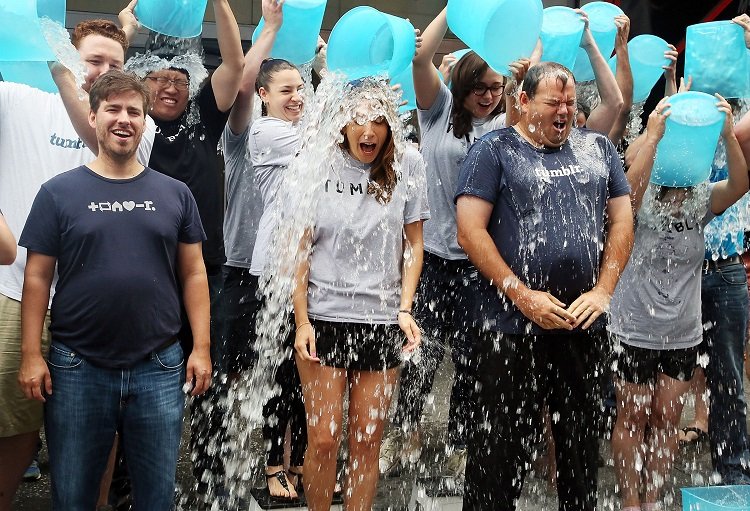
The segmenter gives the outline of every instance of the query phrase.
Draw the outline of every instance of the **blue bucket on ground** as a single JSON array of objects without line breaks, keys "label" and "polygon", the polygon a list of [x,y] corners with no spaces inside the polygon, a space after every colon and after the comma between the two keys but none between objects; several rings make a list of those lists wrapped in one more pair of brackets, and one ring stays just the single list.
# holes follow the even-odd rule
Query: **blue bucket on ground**
[{"label": "blue bucket on ground", "polygon": [[337,71],[346,75],[348,79],[353,80],[365,77],[386,74],[390,77],[398,75],[410,65],[416,49],[416,39],[413,26],[408,20],[380,12],[372,7],[360,6],[352,9],[343,15],[335,25],[329,37],[327,51],[327,62],[329,71]]},{"label": "blue bucket on ground", "polygon": [[705,93],[690,91],[676,94],[669,98],[670,114],[666,121],[666,127],[664,135],[657,147],[656,155],[650,181],[656,184],[672,187],[685,187],[694,186],[708,179],[725,117],[724,113],[719,111],[716,105],[718,101],[715,97]]},{"label": "blue bucket on ground", "polygon": [[750,486],[742,485],[737,485],[733,486],[719,486],[688,488],[681,488],[682,495],[683,511],[745,511],[750,510]]},{"label": "blue bucket on ground", "polygon": [[746,97],[750,88],[747,54],[742,27],[729,21],[717,21],[687,26],[684,77],[693,76],[691,90],[712,94],[717,92],[726,98],[739,98]]},{"label": "blue bucket on ground", "polygon": [[449,0],[447,7],[447,21],[451,31],[488,63],[496,71],[506,76],[511,76],[509,64],[521,58],[529,58],[534,49],[542,29],[543,8],[541,0]]},{"label": "blue bucket on ground", "polygon": [[[283,5],[283,23],[276,36],[270,55],[274,58],[284,59],[296,65],[300,65],[310,61],[314,58],[319,33],[321,28],[327,0],[286,0]],[[252,36],[252,43],[255,44],[264,24],[262,17]]]},{"label": "blue bucket on ground", "polygon": [[390,83],[393,85],[401,85],[402,101],[407,101],[407,104],[399,107],[399,112],[404,113],[413,110],[417,108],[413,77],[413,66],[410,64],[407,68],[396,76],[392,77]]},{"label": "blue bucket on ground", "polygon": [[[597,46],[599,50],[605,59],[609,59],[614,49],[617,29],[613,19],[624,12],[616,5],[606,2],[597,1],[585,5],[581,8],[588,14],[589,20],[589,26]],[[573,71],[576,81],[581,82],[594,80],[595,78],[588,55],[583,48],[579,48]]]},{"label": "blue bucket on ground", "polygon": [[0,73],[2,81],[25,84],[43,91],[53,93],[57,93],[58,89],[52,77],[46,62],[0,62]]},{"label": "blue bucket on ground", "polygon": [[206,10],[207,0],[139,0],[135,8],[135,14],[140,23],[152,31],[178,38],[192,38],[201,34],[204,15]]},{"label": "blue bucket on ground", "polygon": [[[671,61],[663,55],[669,48],[668,43],[659,37],[648,34],[644,34],[635,37],[628,44],[628,51],[631,70],[633,77],[633,103],[644,102],[648,97],[653,87],[662,75],[664,71],[663,66],[667,66]],[[617,55],[610,58],[610,68],[615,74],[617,63]]]},{"label": "blue bucket on ground", "polygon": [[66,10],[66,0],[37,0],[37,13],[39,18],[46,17],[54,21],[59,23],[65,28]]},{"label": "blue bucket on ground", "polygon": [[0,0],[0,51],[0,61],[47,61],[56,60],[54,55],[42,33],[40,24],[37,15],[36,0]]},{"label": "blue bucket on ground", "polygon": [[578,52],[585,24],[579,14],[569,7],[555,6],[544,9],[541,36],[543,47],[542,61],[550,61],[559,63],[570,69],[573,68]]}]

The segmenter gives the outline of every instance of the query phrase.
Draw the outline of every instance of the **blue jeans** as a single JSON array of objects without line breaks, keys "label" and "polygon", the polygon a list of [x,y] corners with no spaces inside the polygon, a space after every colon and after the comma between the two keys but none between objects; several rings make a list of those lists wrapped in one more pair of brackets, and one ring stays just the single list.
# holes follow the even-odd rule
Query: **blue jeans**
[{"label": "blue jeans", "polygon": [[53,390],[45,405],[45,428],[49,454],[52,494],[52,510],[89,511],[95,508],[101,480],[114,439],[115,432],[119,429],[133,488],[134,509],[169,510],[173,507],[176,469],[180,440],[185,397],[182,391],[185,375],[183,351],[179,343],[175,343],[152,354],[129,369],[110,369],[93,366],[68,347],[53,341],[48,358]]},{"label": "blue jeans", "polygon": [[709,432],[714,469],[721,475],[723,484],[750,483],[750,453],[747,436],[746,407],[743,385],[743,357],[748,316],[748,301],[747,278],[743,264],[737,263],[704,273],[702,279],[702,322],[710,327],[705,331],[706,350],[709,356],[709,363],[706,369],[707,380],[710,396]]}]

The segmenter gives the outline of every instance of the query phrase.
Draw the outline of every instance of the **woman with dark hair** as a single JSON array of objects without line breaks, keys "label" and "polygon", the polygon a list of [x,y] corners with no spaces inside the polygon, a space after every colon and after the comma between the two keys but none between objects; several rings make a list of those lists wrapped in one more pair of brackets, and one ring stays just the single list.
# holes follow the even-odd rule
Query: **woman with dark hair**
[{"label": "woman with dark hair", "polygon": [[[447,471],[455,476],[462,476],[466,460],[466,431],[470,421],[468,408],[473,384],[469,364],[471,353],[466,334],[471,313],[470,284],[478,275],[456,240],[456,212],[454,202],[459,166],[474,141],[491,131],[505,126],[505,104],[515,105],[508,79],[491,69],[486,62],[473,51],[467,53],[452,68],[450,89],[442,81],[433,64],[433,58],[447,30],[446,8],[424,30],[422,45],[413,61],[413,75],[422,140],[421,151],[427,166],[427,183],[432,218],[425,228],[425,263],[414,314],[424,331],[426,341],[421,351],[419,362],[405,365],[401,375],[400,393],[391,431],[384,442],[380,460],[380,470],[384,473],[396,471],[402,463],[415,463],[419,455],[419,434],[417,427],[438,366],[444,355],[446,345],[451,344],[455,373],[450,404]],[[522,77],[531,62],[524,60],[511,64],[511,70]]]},{"label": "woman with dark hair", "polygon": [[[308,449],[306,455],[304,492],[310,511],[329,510],[335,484],[337,451],[341,438],[344,398],[348,388],[348,453],[344,493],[345,509],[371,510],[378,477],[377,464],[383,429],[404,353],[410,353],[419,345],[421,334],[410,312],[422,265],[422,222],[428,218],[424,163],[418,152],[406,144],[398,117],[395,93],[382,81],[367,79],[346,88],[343,107],[339,102],[331,102],[321,117],[343,124],[339,146],[331,145],[332,155],[318,165],[324,172],[318,195],[318,206],[302,245],[293,298],[296,327],[295,351],[307,415]],[[307,140],[306,147],[320,145]]]}]

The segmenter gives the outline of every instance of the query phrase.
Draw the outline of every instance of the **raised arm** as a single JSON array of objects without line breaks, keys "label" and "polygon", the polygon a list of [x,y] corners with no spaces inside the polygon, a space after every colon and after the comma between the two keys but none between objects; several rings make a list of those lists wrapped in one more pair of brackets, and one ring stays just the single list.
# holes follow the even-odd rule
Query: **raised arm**
[{"label": "raised arm", "polygon": [[226,112],[231,108],[236,98],[239,88],[244,66],[244,58],[238,24],[232,11],[228,0],[213,0],[219,50],[222,62],[214,72],[211,78],[211,82],[219,111]]},{"label": "raised arm", "polygon": [[245,130],[251,119],[253,100],[255,93],[255,83],[262,61],[269,56],[277,34],[283,22],[282,4],[276,0],[262,0],[262,12],[264,20],[264,25],[256,41],[245,55],[243,72],[238,93],[229,117],[229,126],[234,134],[240,134]]},{"label": "raised arm", "polygon": [[71,71],[61,64],[56,62],[49,64],[51,74],[59,91],[62,100],[74,129],[84,143],[92,152],[95,156],[98,155],[98,145],[95,129],[89,123],[89,117],[90,107],[88,94],[83,92],[80,87],[76,84],[75,79]]},{"label": "raised arm", "polygon": [[609,133],[608,137],[614,144],[618,144],[622,138],[626,129],[631,107],[633,100],[633,78],[629,60],[628,43],[630,20],[626,15],[619,15],[615,17],[615,23],[617,27],[617,32],[615,48],[617,63],[615,78],[623,100],[622,106]]},{"label": "raised arm", "polygon": [[588,128],[605,134],[609,133],[623,105],[623,99],[617,82],[605,58],[599,51],[589,27],[588,17],[584,11],[576,10],[583,16],[585,23],[585,28],[581,44],[588,56],[594,73],[597,87],[601,100],[599,104],[591,113],[586,124]]},{"label": "raised arm", "polygon": [[18,375],[18,381],[24,394],[27,398],[45,402],[44,394],[52,394],[52,383],[48,367],[42,355],[41,346],[42,333],[49,302],[50,291],[57,258],[28,250],[24,278],[21,311],[22,342],[21,351],[21,363]]},{"label": "raised arm", "polygon": [[[648,184],[653,166],[657,146],[664,134],[666,118],[670,115],[664,110],[669,107],[668,98],[663,98],[649,116],[646,130],[640,138],[637,148],[637,153],[632,162],[626,175],[631,188],[630,196],[633,213],[637,213],[641,207],[642,199]],[[632,144],[628,149],[628,153],[636,150]],[[626,160],[628,155],[626,152]]]},{"label": "raised arm", "polygon": [[466,195],[461,195],[457,202],[457,215],[458,241],[476,268],[496,286],[498,290],[511,300],[526,317],[544,329],[560,329],[571,330],[576,317],[564,309],[565,305],[548,292],[530,290],[512,271],[498,251],[487,229],[493,209],[493,204],[478,197]]},{"label": "raised arm", "polygon": [[138,0],[133,0],[123,9],[122,9],[118,15],[118,19],[129,43],[131,43],[140,28],[140,24],[137,19],[134,13],[134,10]]},{"label": "raised arm", "polygon": [[440,90],[441,82],[433,64],[433,59],[447,31],[447,8],[444,8],[422,33],[422,43],[413,60],[413,75],[415,92],[417,103],[420,109],[427,110],[432,106]]},{"label": "raised arm", "polygon": [[721,135],[725,140],[728,175],[728,179],[715,184],[711,196],[711,209],[714,214],[720,214],[742,197],[748,190],[749,184],[748,169],[745,156],[735,133],[731,107],[727,101],[718,94],[715,95],[719,99],[718,108],[725,113],[725,120]]}]

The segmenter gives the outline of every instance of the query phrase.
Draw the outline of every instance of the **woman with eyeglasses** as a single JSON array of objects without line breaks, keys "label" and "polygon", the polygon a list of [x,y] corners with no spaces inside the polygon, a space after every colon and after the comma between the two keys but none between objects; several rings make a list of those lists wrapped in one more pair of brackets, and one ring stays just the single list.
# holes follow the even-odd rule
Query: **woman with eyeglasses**
[{"label": "woman with eyeglasses", "polygon": [[[427,165],[428,194],[432,218],[424,227],[424,266],[417,296],[414,314],[424,332],[425,342],[419,363],[405,364],[401,376],[400,393],[391,433],[387,436],[381,451],[380,468],[385,473],[395,471],[403,461],[417,463],[419,448],[403,449],[400,444],[419,446],[419,434],[416,429],[437,368],[444,355],[446,345],[451,344],[455,371],[450,408],[448,439],[449,458],[445,464],[449,475],[462,476],[466,460],[466,431],[470,421],[468,406],[473,385],[471,371],[468,367],[471,356],[467,336],[471,309],[469,284],[477,275],[457,241],[456,212],[454,201],[459,166],[474,142],[488,132],[505,126],[504,106],[515,99],[505,94],[511,87],[506,78],[491,69],[485,61],[471,50],[452,67],[450,88],[443,83],[433,64],[433,58],[447,30],[446,8],[424,30],[422,44],[413,61],[413,74],[421,136],[421,151]],[[511,64],[514,73],[522,77],[529,65],[528,59]],[[402,431],[407,432],[407,438],[402,438]]]}]

